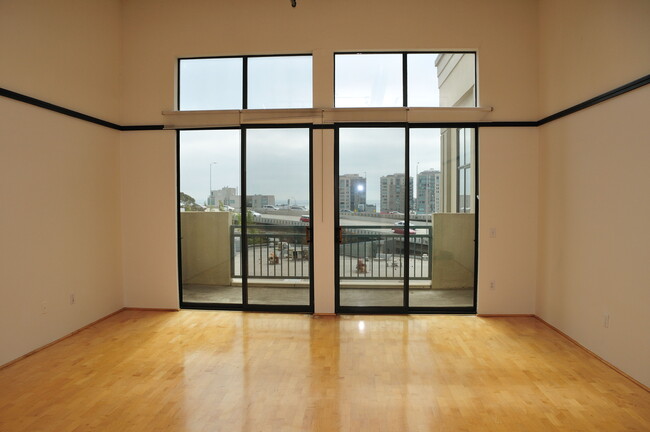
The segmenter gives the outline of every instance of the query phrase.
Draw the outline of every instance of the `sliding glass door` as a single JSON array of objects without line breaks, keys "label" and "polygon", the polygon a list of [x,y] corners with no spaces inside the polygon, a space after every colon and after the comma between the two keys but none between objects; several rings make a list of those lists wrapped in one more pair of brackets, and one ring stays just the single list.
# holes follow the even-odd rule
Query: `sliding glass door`
[{"label": "sliding glass door", "polygon": [[475,312],[476,214],[475,193],[475,129],[465,128],[339,127],[336,136],[337,201],[336,206],[337,273],[336,306],[338,312],[416,312],[420,311]]},{"label": "sliding glass door", "polygon": [[178,136],[179,174],[179,262],[181,306],[191,308],[301,311],[313,311],[311,224],[311,130],[307,128],[279,128],[249,129],[180,131]]},{"label": "sliding glass door", "polygon": [[310,154],[310,129],[254,129],[246,132],[246,181],[248,217],[246,230],[248,303],[252,305],[277,305],[310,306],[311,245]]}]

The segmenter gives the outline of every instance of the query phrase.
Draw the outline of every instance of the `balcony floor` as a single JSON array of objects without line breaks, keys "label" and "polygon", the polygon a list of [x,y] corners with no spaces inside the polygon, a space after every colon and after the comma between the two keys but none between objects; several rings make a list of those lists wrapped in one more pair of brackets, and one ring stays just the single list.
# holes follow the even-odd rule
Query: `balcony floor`
[{"label": "balcony floor", "polygon": [[[257,283],[249,285],[249,303],[254,304],[283,305],[306,305],[309,301],[309,291],[307,286],[281,286],[281,281],[267,282],[265,286],[258,286]],[[403,294],[401,288],[392,288],[384,285],[378,288],[364,287],[355,288],[343,287],[341,293],[341,302],[343,306],[401,306]],[[439,290],[418,288],[410,291],[410,307],[463,307],[472,306],[473,300],[473,289],[445,289]],[[242,291],[241,286],[222,286],[187,284],[183,286],[183,301],[193,303],[215,303],[240,304],[242,300]],[[272,284],[277,286],[268,286]]]}]

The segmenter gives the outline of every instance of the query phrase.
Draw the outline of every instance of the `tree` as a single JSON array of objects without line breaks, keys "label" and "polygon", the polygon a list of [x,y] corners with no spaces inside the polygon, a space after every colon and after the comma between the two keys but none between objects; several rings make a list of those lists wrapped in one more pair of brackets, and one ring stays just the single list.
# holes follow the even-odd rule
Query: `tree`
[{"label": "tree", "polygon": [[185,210],[186,211],[202,211],[203,209],[200,205],[196,204],[196,202],[194,198],[189,195],[182,192],[179,193],[180,204]]}]

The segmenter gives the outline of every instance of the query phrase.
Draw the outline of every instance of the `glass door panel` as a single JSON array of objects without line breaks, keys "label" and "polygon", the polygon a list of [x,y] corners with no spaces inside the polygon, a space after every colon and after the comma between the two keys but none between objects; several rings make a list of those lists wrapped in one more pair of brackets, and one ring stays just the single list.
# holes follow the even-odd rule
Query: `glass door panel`
[{"label": "glass door panel", "polygon": [[415,197],[410,212],[410,228],[416,233],[410,236],[410,268],[408,286],[410,308],[470,308],[474,306],[475,238],[474,179],[475,161],[474,150],[475,134],[472,128],[419,128],[409,130],[409,170],[415,177],[413,193]]},{"label": "glass door panel", "polygon": [[248,305],[310,305],[311,244],[310,129],[296,128],[287,129],[275,128],[271,129],[247,129],[246,134],[246,231],[245,235],[247,271],[246,281]]},{"label": "glass door panel", "polygon": [[404,276],[408,262],[404,255],[404,214],[409,205],[409,183],[405,178],[405,130],[401,128],[341,128],[339,132],[338,149],[338,270],[338,307],[404,307]]},{"label": "glass door panel", "polygon": [[198,130],[194,131],[181,131],[179,137],[179,217],[181,268],[181,303],[186,304],[242,304],[240,241],[241,202],[240,197],[240,130]]}]

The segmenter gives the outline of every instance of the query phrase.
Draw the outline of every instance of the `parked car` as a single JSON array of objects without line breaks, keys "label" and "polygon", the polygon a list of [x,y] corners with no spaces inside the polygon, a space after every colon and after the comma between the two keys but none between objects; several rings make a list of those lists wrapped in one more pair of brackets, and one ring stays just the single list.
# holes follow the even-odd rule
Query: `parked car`
[{"label": "parked car", "polygon": [[278,207],[273,205],[264,205],[262,208],[265,210],[274,210],[272,211],[278,210]]},{"label": "parked car", "polygon": [[258,217],[263,216],[260,213],[252,210],[249,210],[249,213],[254,217]]},{"label": "parked car", "polygon": [[300,217],[300,221],[302,222],[309,223],[310,221],[310,216],[308,215],[303,215]]}]

